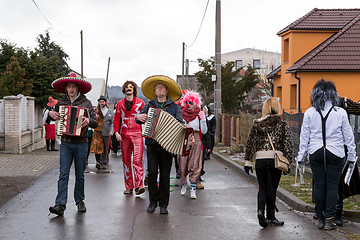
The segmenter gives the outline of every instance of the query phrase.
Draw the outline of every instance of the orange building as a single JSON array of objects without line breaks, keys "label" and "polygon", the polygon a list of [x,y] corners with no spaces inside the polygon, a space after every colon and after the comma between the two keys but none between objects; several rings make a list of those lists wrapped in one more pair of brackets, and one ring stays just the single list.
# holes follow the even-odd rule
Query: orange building
[{"label": "orange building", "polygon": [[319,9],[315,8],[307,14],[289,25],[276,34],[281,37],[282,44],[281,65],[269,74],[267,78],[273,80],[273,97],[279,97],[283,109],[287,112],[305,112],[310,106],[310,92],[316,82],[322,78],[333,81],[340,96],[348,98],[356,102],[360,100],[360,9]]}]

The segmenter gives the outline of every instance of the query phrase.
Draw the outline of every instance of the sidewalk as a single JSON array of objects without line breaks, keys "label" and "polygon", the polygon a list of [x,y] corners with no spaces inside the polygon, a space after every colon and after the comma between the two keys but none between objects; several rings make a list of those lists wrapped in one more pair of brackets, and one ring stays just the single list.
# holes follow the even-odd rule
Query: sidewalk
[{"label": "sidewalk", "polygon": [[19,193],[20,193],[33,184],[33,182],[43,174],[52,169],[59,167],[59,152],[48,151],[44,148],[35,151],[23,154],[0,154],[0,207]]}]

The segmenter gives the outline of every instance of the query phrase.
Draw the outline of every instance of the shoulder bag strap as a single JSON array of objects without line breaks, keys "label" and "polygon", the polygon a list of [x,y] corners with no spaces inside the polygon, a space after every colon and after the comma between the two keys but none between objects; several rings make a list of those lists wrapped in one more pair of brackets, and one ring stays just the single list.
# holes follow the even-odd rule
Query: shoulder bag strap
[{"label": "shoulder bag strap", "polygon": [[273,150],[275,153],[275,149],[271,138],[268,132],[267,133],[268,137]]}]

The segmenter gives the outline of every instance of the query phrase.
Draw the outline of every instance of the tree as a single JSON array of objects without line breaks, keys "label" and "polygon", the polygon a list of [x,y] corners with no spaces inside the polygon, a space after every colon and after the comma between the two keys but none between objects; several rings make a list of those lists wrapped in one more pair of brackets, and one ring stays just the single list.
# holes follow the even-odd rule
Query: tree
[{"label": "tree", "polygon": [[[31,96],[35,97],[37,103],[44,107],[47,102],[49,96],[56,98],[58,98],[62,95],[58,93],[51,87],[52,80],[69,75],[70,69],[66,61],[69,57],[60,46],[51,40],[50,37],[49,32],[45,32],[45,34],[40,34],[37,39],[39,46],[32,51],[16,47],[16,45],[9,43],[3,40],[0,41],[0,73],[5,72],[7,65],[11,62],[10,60],[13,56],[18,61],[19,66],[24,72],[22,78],[27,80],[32,84],[33,88],[31,92]],[[7,76],[6,81],[15,80],[16,76],[13,77]],[[15,84],[11,82],[7,82],[7,84]],[[7,74],[12,74],[12,72],[8,72]],[[11,93],[16,95],[20,93]],[[4,83],[0,83],[0,85],[4,85]]]},{"label": "tree", "polygon": [[0,40],[0,72],[2,72],[6,71],[6,66],[10,63],[11,59],[11,57],[15,57],[21,66],[23,66],[28,60],[28,51],[23,48],[16,47],[16,45],[11,43],[9,43],[5,40]]},{"label": "tree", "polygon": [[45,34],[40,34],[37,39],[39,45],[34,51],[30,52],[30,60],[27,66],[27,69],[31,77],[34,86],[34,90],[33,95],[36,99],[37,103],[39,103],[44,106],[47,102],[50,95],[54,98],[58,98],[62,95],[57,92],[51,87],[51,83],[56,79],[69,75],[70,69],[66,61],[69,57],[64,51],[61,46],[50,40],[49,32],[45,32]]},{"label": "tree", "polygon": [[214,88],[214,83],[212,80],[212,75],[216,75],[215,67],[215,63],[213,59],[204,60],[202,59],[198,59],[199,66],[203,69],[202,70],[195,73],[196,78],[199,83],[200,83],[200,87],[199,89],[200,91],[204,91],[208,96],[213,94]]},{"label": "tree", "polygon": [[[227,113],[229,113],[235,110],[240,108],[242,102],[246,96],[246,95],[258,82],[258,77],[254,69],[250,66],[248,66],[243,77],[240,73],[240,69],[235,70],[235,62],[231,61],[226,63],[221,66],[222,96],[222,110]],[[212,75],[216,75],[214,60],[210,59],[206,60],[198,59],[199,66],[203,69],[195,73],[196,78],[200,84],[199,90],[205,92],[205,95],[209,96],[213,95],[214,88],[214,84],[212,81]]]},{"label": "tree", "polygon": [[243,94],[239,95],[239,100],[240,106],[241,106],[245,98],[250,91],[255,87],[258,82],[259,84],[258,75],[255,69],[250,65],[248,65],[244,75],[242,79],[238,82],[240,94],[241,93]]},{"label": "tree", "polygon": [[25,78],[26,73],[25,70],[20,67],[19,63],[15,57],[11,57],[10,62],[6,67],[6,71],[1,72],[0,77],[0,97],[3,98],[4,96],[13,95],[23,94],[24,95],[31,95],[33,89],[33,85],[32,84],[29,80]]}]

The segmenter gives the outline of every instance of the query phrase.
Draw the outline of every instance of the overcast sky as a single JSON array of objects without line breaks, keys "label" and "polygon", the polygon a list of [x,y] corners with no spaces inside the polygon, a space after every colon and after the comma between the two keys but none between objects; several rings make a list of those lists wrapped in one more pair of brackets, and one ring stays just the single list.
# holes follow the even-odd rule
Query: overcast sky
[{"label": "overcast sky", "polygon": [[[84,50],[84,75],[89,78],[106,78],[108,58],[111,58],[109,74],[109,85],[121,85],[127,80],[133,80],[139,84],[149,76],[157,74],[166,75],[174,79],[182,73],[182,41],[187,45],[186,56],[191,62],[190,67],[190,74],[199,70],[196,59],[201,58],[206,59],[215,55],[215,16],[216,0],[190,0],[11,0],[0,0],[0,38],[6,39],[20,47],[33,48],[37,45],[36,40],[37,36],[49,29],[51,39],[61,46],[70,57],[68,63],[73,70],[81,72],[81,66],[80,31],[83,30]],[[280,38],[275,34],[280,30],[315,8],[360,8],[358,0],[331,1],[327,0],[304,0],[300,1],[278,0],[274,1],[264,0],[252,1],[230,0],[221,0],[222,27],[221,52],[225,53],[247,48],[253,48],[275,52],[280,52],[281,47]],[[208,5],[203,24],[196,41],[194,41],[199,29],[208,2]],[[41,11],[36,7],[35,2]]]}]

